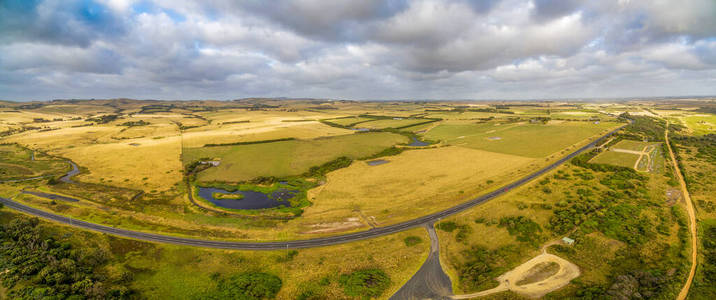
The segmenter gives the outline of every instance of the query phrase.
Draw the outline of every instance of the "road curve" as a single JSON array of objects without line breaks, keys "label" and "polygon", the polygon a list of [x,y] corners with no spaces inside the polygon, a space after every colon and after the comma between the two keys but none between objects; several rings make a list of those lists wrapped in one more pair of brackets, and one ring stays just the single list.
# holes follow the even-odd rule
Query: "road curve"
[{"label": "road curve", "polygon": [[460,212],[497,197],[532,180],[553,169],[593,146],[597,143],[625,126],[625,125],[610,132],[553,163],[531,174],[491,192],[442,211],[400,223],[359,232],[327,237],[279,242],[240,242],[207,240],[151,233],[115,228],[108,226],[91,223],[33,208],[6,198],[0,197],[0,202],[6,206],[24,213],[80,228],[118,236],[153,242],[166,243],[181,245],[224,249],[247,250],[269,250],[306,248],[332,245],[361,240],[382,236],[429,224],[449,216]]}]

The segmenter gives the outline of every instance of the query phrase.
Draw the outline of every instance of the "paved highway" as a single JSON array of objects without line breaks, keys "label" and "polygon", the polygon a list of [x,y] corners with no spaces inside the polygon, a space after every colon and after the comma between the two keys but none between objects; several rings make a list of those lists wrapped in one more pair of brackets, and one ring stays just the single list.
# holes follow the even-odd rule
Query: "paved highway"
[{"label": "paved highway", "polygon": [[490,200],[524,184],[555,168],[584,151],[592,147],[597,143],[625,126],[612,131],[593,142],[575,151],[555,162],[529,175],[489,193],[442,211],[411,220],[396,224],[364,231],[335,236],[310,239],[279,242],[240,242],[207,240],[142,232],[111,227],[83,221],[44,211],[27,206],[9,199],[0,197],[0,201],[7,207],[35,216],[81,228],[119,236],[147,241],[192,246],[226,249],[249,250],[267,250],[305,248],[324,246],[337,244],[366,239],[391,234],[432,223]]}]

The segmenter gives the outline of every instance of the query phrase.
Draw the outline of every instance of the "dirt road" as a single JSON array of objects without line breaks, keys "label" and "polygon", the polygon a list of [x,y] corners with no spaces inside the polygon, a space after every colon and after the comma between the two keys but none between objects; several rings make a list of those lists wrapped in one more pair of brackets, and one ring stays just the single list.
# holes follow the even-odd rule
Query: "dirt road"
[{"label": "dirt road", "polygon": [[694,276],[697,263],[697,235],[695,211],[682,174],[678,166],[677,161],[668,139],[668,120],[665,132],[665,139],[677,178],[681,186],[682,193],[684,198],[689,219],[689,230],[691,234],[691,243],[692,251],[691,256],[692,262],[688,277],[686,282],[676,299],[681,300],[686,299]]}]

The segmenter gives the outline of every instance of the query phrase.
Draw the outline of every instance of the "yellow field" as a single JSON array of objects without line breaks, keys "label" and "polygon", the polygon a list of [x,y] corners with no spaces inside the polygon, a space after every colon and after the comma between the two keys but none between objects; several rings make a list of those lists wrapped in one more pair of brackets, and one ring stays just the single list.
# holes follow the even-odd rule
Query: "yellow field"
[{"label": "yellow field", "polygon": [[[76,178],[81,181],[107,184],[144,190],[163,190],[170,189],[177,182],[181,180],[181,170],[182,166],[180,162],[181,140],[177,126],[167,120],[152,118],[125,118],[108,124],[85,127],[67,127],[57,130],[41,132],[33,131],[12,136],[8,141],[17,142],[33,148],[47,151],[51,154],[71,159],[81,167],[87,168],[89,172],[83,173]],[[152,125],[131,127],[115,125],[129,121],[138,121],[139,119],[148,120]]]},{"label": "yellow field", "polygon": [[288,138],[309,139],[326,136],[340,135],[352,133],[354,131],[328,126],[315,120],[326,117],[323,115],[318,115],[314,113],[301,112],[285,113],[280,112],[226,111],[201,114],[212,123],[208,125],[183,131],[183,147],[199,147],[209,143],[226,143]]},{"label": "yellow field", "polygon": [[309,198],[314,204],[305,210],[303,218],[309,220],[331,222],[357,215],[358,210],[378,224],[383,225],[417,217],[455,205],[485,191],[488,187],[487,179],[493,180],[495,185],[515,176],[519,169],[533,161],[532,159],[459,147],[443,147],[431,149],[408,151],[396,156],[383,158],[391,162],[376,166],[370,166],[363,162],[358,162],[346,168],[328,174],[327,184],[310,191]]},{"label": "yellow field", "polygon": [[134,139],[131,143],[121,143],[90,145],[68,149],[60,152],[61,155],[71,159],[79,165],[87,167],[90,171],[77,176],[78,180],[87,182],[102,183],[144,190],[164,190],[172,188],[174,184],[182,179],[180,158],[181,150],[180,137],[174,136],[169,138],[157,139],[146,138],[142,139]]},{"label": "yellow field", "polygon": [[254,122],[225,125],[218,128],[199,128],[182,133],[184,147],[200,147],[206,144],[215,143],[227,143],[266,140],[286,138],[311,139],[319,137],[350,134],[354,131],[329,126],[315,121],[303,122],[281,122],[278,120],[274,122],[258,123]]}]

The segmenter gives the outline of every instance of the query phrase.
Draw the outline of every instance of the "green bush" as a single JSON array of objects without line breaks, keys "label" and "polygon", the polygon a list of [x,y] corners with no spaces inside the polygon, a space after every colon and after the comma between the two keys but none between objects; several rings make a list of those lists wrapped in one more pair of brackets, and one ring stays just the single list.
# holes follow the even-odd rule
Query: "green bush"
[{"label": "green bush", "polygon": [[409,236],[404,239],[404,241],[406,246],[413,246],[418,244],[422,242],[422,240],[420,237],[414,236]]},{"label": "green bush", "polygon": [[463,243],[467,242],[467,239],[472,232],[472,228],[466,225],[460,225],[457,233],[455,237],[456,241],[459,242],[463,242]]},{"label": "green bush", "polygon": [[314,166],[309,169],[310,170],[303,175],[306,177],[321,177],[330,172],[336,170],[350,166],[352,160],[347,157],[343,156],[336,159],[318,166]]},{"label": "green bush", "polygon": [[535,244],[541,240],[541,235],[542,229],[539,224],[528,218],[524,216],[512,216],[510,217],[504,217],[500,219],[499,227],[506,227],[510,235],[516,236],[517,240],[524,242],[529,242]]},{"label": "green bush", "polygon": [[296,250],[290,250],[290,251],[277,257],[276,261],[281,263],[282,262],[286,262],[291,261],[297,256],[299,252]]},{"label": "green bush", "polygon": [[436,228],[442,230],[442,231],[451,232],[452,232],[459,227],[458,226],[455,222],[449,221],[444,221],[446,222],[442,222],[436,225]]},{"label": "green bush", "polygon": [[340,276],[339,281],[340,284],[343,288],[344,293],[349,296],[356,297],[360,297],[364,299],[368,299],[382,295],[385,290],[390,286],[390,278],[382,269],[365,269],[356,271],[350,274],[344,274]]},{"label": "green bush", "polygon": [[270,299],[274,298],[282,286],[282,282],[280,278],[271,274],[260,272],[248,272],[233,275],[227,279],[223,279],[219,282],[217,287],[211,294],[207,295],[206,299],[239,299],[243,300],[256,299]]}]

